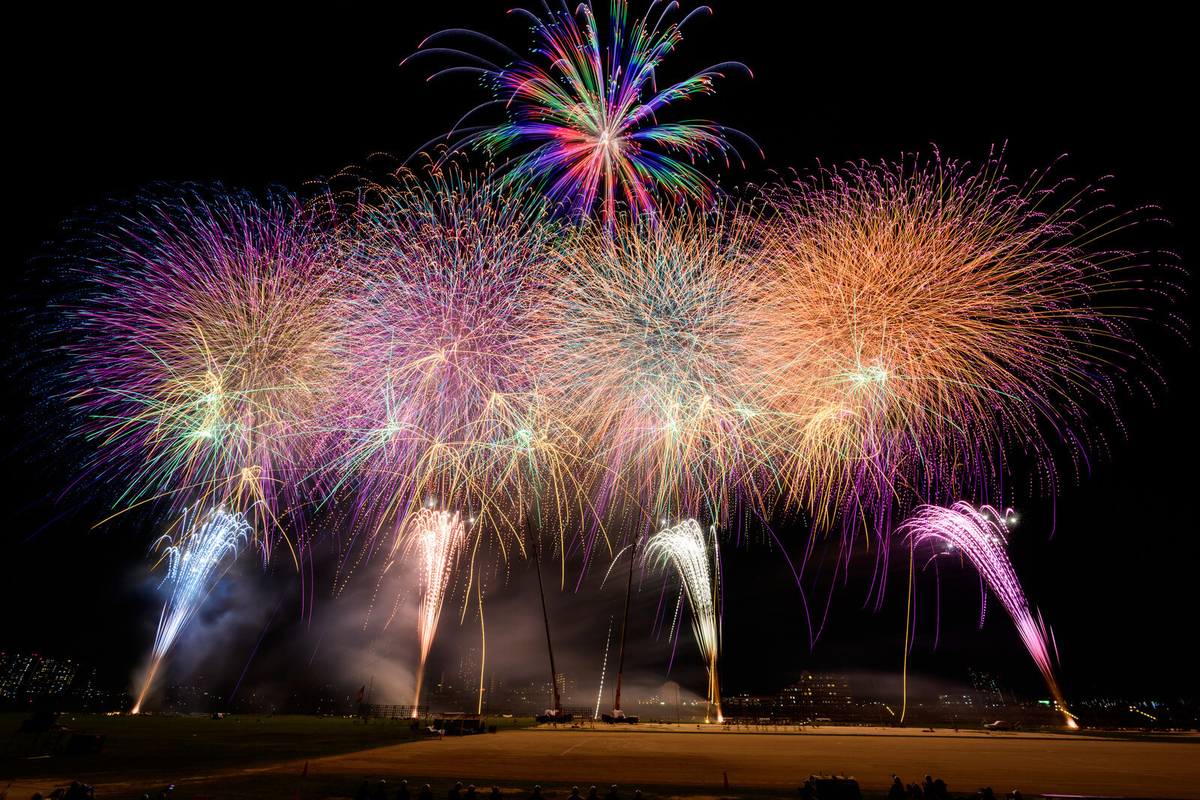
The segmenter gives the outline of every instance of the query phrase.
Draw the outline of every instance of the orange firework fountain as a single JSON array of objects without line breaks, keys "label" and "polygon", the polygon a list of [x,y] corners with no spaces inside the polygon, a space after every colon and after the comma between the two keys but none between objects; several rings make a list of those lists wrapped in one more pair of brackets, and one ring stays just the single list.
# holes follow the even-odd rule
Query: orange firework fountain
[{"label": "orange firework fountain", "polygon": [[417,710],[426,662],[439,620],[444,597],[452,575],[453,568],[465,545],[465,531],[458,513],[422,508],[409,523],[407,532],[401,541],[406,551],[416,553],[421,599],[418,617],[418,631],[421,649],[414,696],[413,717],[417,716]]}]

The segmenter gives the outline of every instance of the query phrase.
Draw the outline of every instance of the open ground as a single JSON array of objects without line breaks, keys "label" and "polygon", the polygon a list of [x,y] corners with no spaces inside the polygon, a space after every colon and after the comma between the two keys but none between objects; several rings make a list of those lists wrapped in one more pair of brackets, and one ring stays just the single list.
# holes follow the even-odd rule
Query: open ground
[{"label": "open ground", "polygon": [[[944,779],[953,794],[968,794],[987,784],[1000,794],[1018,789],[1025,795],[1064,795],[1178,798],[1200,798],[1200,734],[1098,735],[833,727],[771,731],[726,731],[717,726],[642,725],[636,729],[603,727],[570,729],[532,728],[491,735],[435,737],[327,756],[297,741],[293,760],[190,769],[176,762],[170,775],[153,770],[154,752],[146,752],[147,770],[134,774],[109,773],[89,780],[83,761],[72,766],[79,774],[20,776],[10,795],[15,800],[77,778],[96,784],[96,796],[135,797],[159,784],[174,783],[173,797],[292,797],[298,789],[301,798],[351,797],[361,781],[387,779],[393,790],[403,777],[414,789],[429,781],[441,798],[456,781],[489,787],[499,783],[507,797],[526,797],[537,782],[548,796],[565,796],[572,785],[605,787],[616,782],[630,798],[634,788],[642,788],[648,797],[797,797],[796,788],[811,772],[840,773],[857,777],[865,796],[883,796],[894,773],[911,782],[927,774]],[[270,723],[258,729],[269,739],[273,727]],[[0,792],[8,781],[0,769]]]}]

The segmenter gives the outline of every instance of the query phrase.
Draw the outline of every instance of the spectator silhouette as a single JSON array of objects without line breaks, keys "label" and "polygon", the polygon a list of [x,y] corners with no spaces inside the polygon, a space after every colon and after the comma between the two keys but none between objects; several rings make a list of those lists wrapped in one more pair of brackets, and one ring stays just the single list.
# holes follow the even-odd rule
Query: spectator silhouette
[{"label": "spectator silhouette", "polygon": [[462,786],[461,782],[458,782],[448,793],[447,800],[462,800],[462,796],[461,792]]},{"label": "spectator silhouette", "polygon": [[477,800],[477,797],[474,785],[469,785],[464,796],[464,800]]},{"label": "spectator silhouette", "polygon": [[402,780],[395,796],[395,800],[410,800],[410,793],[407,787],[407,780]]},{"label": "spectator silhouette", "polygon": [[582,800],[579,790],[578,786],[573,786],[569,796],[569,800]]},{"label": "spectator silhouette", "polygon": [[360,786],[355,796],[355,800],[370,800],[370,789],[368,780],[364,780]]},{"label": "spectator silhouette", "polygon": [[606,797],[606,800],[618,800],[618,787],[615,783],[611,787],[610,791]]},{"label": "spectator silhouette", "polygon": [[532,793],[530,796],[530,800],[542,800],[541,789],[540,785],[535,785]]},{"label": "spectator silhouette", "polygon": [[372,800],[388,800],[388,793],[386,785],[386,780],[380,780],[373,795]]},{"label": "spectator silhouette", "polygon": [[893,774],[893,782],[887,794],[887,800],[905,800],[906,796],[906,791],[902,780]]},{"label": "spectator silhouette", "polygon": [[593,785],[590,788],[587,800],[599,800],[598,795],[597,787]]},{"label": "spectator silhouette", "polygon": [[498,785],[494,785],[491,792],[490,796],[490,800],[499,800],[502,796],[500,789]]},{"label": "spectator silhouette", "polygon": [[433,800],[432,792],[429,784],[424,784],[418,796],[419,800]]}]

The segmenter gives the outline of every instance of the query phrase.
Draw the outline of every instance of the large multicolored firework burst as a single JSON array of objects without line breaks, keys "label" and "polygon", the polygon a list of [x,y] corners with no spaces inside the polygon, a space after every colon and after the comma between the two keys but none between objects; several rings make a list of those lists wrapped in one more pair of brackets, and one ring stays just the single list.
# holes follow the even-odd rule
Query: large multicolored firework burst
[{"label": "large multicolored firework burst", "polygon": [[581,436],[588,456],[602,470],[597,492],[601,506],[632,499],[646,526],[680,513],[725,516],[730,496],[745,496],[761,506],[761,475],[770,468],[763,460],[769,419],[768,392],[760,378],[761,326],[754,307],[765,287],[748,245],[753,220],[734,214],[678,213],[655,220],[625,220],[611,229],[593,223],[572,239],[557,262],[547,308],[547,335],[541,370],[566,427]]},{"label": "large multicolored firework burst", "polygon": [[[934,552],[934,557],[962,553],[978,570],[982,580],[999,598],[1012,619],[1023,642],[1034,660],[1059,708],[1066,714],[1066,704],[1058,684],[1049,650],[1052,639],[1039,613],[1035,620],[1007,552],[1008,516],[987,505],[977,509],[967,502],[956,502],[948,508],[922,504],[898,529],[898,533],[906,533],[916,545],[944,543],[946,549]],[[1078,727],[1073,719],[1067,715],[1067,726]]]},{"label": "large multicolored firework burst", "polygon": [[[303,445],[314,414],[337,369],[330,316],[332,283],[325,246],[313,219],[290,194],[271,194],[261,203],[244,193],[186,189],[138,200],[94,230],[96,246],[74,265],[81,287],[65,308],[65,374],[77,420],[73,430],[94,444],[94,457],[82,478],[120,484],[120,505],[164,495],[177,504],[196,504],[203,498],[274,519],[280,508],[296,506],[303,495]],[[268,559],[274,535],[264,530],[260,542]]]},{"label": "large multicolored firework burst", "polygon": [[1078,193],[1064,202],[1043,173],[1022,184],[1009,179],[998,159],[981,167],[914,157],[901,163],[852,166],[774,191],[762,258],[774,275],[771,290],[764,295],[768,318],[780,323],[769,341],[782,371],[772,376],[775,402],[792,427],[776,462],[801,502],[827,520],[871,518],[884,530],[897,499],[904,505],[945,491],[995,493],[1014,454],[1032,464],[1031,491],[1054,491],[1056,445],[1078,452],[1087,435],[1086,409],[1112,406],[1111,361],[1126,349],[1126,328],[1118,313],[1098,306],[1102,294],[1124,284],[1117,267],[1131,265],[1127,257],[1085,254],[1082,245],[1104,225],[1086,231],[1087,215],[1078,208]]},{"label": "large multicolored firework burst", "polygon": [[677,3],[664,4],[657,19],[642,18],[629,25],[626,0],[612,0],[609,12],[609,36],[604,40],[590,3],[580,3],[575,13],[546,10],[544,18],[519,8],[513,11],[529,21],[534,35],[533,53],[545,63],[533,63],[488,37],[472,34],[499,49],[508,60],[504,66],[452,48],[427,47],[468,32],[447,30],[427,38],[416,55],[447,53],[469,58],[473,65],[445,69],[433,76],[456,72],[476,73],[493,90],[494,100],[467,114],[501,104],[509,119],[499,125],[458,128],[448,136],[452,148],[479,147],[494,157],[525,148],[507,167],[512,178],[567,206],[575,216],[590,217],[599,200],[605,221],[613,221],[619,195],[634,214],[653,214],[667,197],[674,203],[687,198],[710,206],[716,189],[710,179],[687,162],[719,156],[727,163],[738,154],[726,136],[728,130],[709,121],[660,122],[660,115],[675,102],[714,92],[713,81],[724,70],[750,71],[736,61],[714,65],[678,83],[659,88],[655,77],[664,59],[682,39],[681,27],[708,7],[697,8],[679,22],[667,23],[666,17],[678,8]]},{"label": "large multicolored firework burst", "polygon": [[557,420],[545,406],[533,360],[540,338],[538,322],[549,299],[545,261],[552,256],[555,229],[542,202],[518,195],[490,177],[447,170],[432,172],[425,182],[410,174],[377,206],[361,208],[350,235],[343,278],[346,285],[339,311],[348,370],[334,392],[338,401],[328,417],[343,421],[332,437],[334,479],[355,485],[363,503],[380,521],[392,517],[400,521],[429,498],[496,523],[515,508],[531,504],[530,493],[566,502],[561,490],[572,483],[564,466],[575,445],[557,429]]}]

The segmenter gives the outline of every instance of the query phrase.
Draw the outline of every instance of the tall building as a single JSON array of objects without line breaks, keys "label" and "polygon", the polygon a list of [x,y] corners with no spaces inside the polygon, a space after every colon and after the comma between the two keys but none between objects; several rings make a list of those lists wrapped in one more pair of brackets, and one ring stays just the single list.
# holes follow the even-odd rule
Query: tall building
[{"label": "tall building", "polygon": [[777,717],[796,719],[846,719],[850,714],[852,702],[849,683],[845,675],[814,675],[805,670],[798,682],[786,688],[776,696],[773,709]]},{"label": "tall building", "polygon": [[20,690],[25,681],[25,677],[32,659],[32,656],[10,653],[0,653],[0,699],[9,700],[16,700],[20,694]]},{"label": "tall building", "polygon": [[48,658],[35,654],[31,655],[0,653],[0,699],[11,701],[33,696],[61,694],[69,690],[80,672],[80,665],[72,660]]},{"label": "tall building", "polygon": [[453,687],[461,692],[471,689],[478,690],[480,678],[480,669],[477,648],[466,648],[460,647],[456,682]]},{"label": "tall building", "polygon": [[969,675],[980,707],[1003,708],[1009,703],[1015,702],[1015,697],[1000,684],[998,676],[972,668],[968,668]]}]

